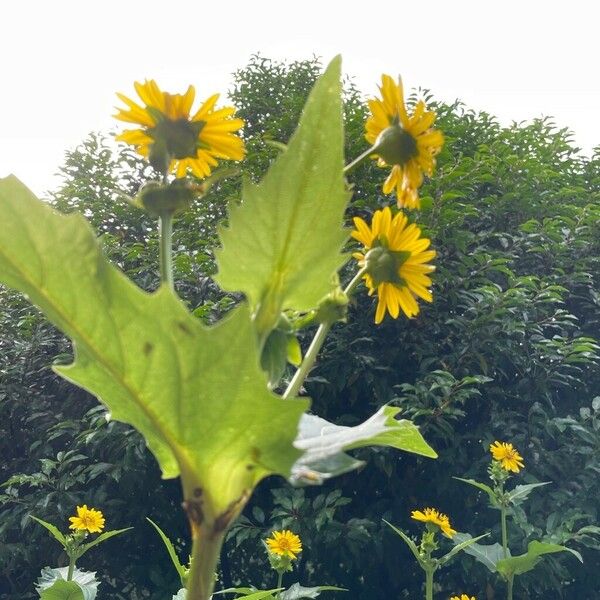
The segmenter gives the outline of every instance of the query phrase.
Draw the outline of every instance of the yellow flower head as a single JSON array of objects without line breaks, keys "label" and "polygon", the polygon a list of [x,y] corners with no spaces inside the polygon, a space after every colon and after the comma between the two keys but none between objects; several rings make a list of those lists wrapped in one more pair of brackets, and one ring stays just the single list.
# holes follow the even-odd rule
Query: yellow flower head
[{"label": "yellow flower head", "polygon": [[274,531],[271,538],[266,539],[266,543],[270,551],[278,555],[292,559],[296,559],[298,554],[302,551],[302,544],[299,536],[288,530],[281,531]]},{"label": "yellow flower head", "polygon": [[511,443],[507,443],[496,441],[490,445],[490,451],[492,454],[494,460],[499,461],[505,470],[517,473],[524,467],[523,459],[517,450],[513,446]]},{"label": "yellow flower head", "polygon": [[412,511],[411,516],[415,520],[427,523],[431,523],[439,527],[443,535],[451,539],[457,532],[453,529],[452,530],[448,517],[442,513],[433,508],[426,508],[422,511]]},{"label": "yellow flower head", "polygon": [[126,130],[115,138],[135,147],[141,155],[150,158],[155,147],[165,151],[170,160],[168,167],[169,172],[175,171],[178,178],[184,177],[189,167],[198,178],[204,178],[210,175],[212,168],[218,164],[218,159],[241,160],[244,156],[244,142],[233,133],[237,131],[243,126],[243,120],[231,117],[235,112],[235,108],[229,107],[214,110],[220,94],[216,94],[207,99],[194,114],[190,113],[195,97],[195,89],[190,85],[184,94],[172,94],[162,92],[154,80],[147,80],[143,83],[135,82],[134,86],[144,105],[140,105],[121,94],[116,94],[127,106],[118,110],[115,119],[141,125],[136,129]]},{"label": "yellow flower head", "polygon": [[70,529],[87,531],[91,533],[100,533],[104,527],[105,520],[101,511],[93,509],[88,509],[86,504],[82,506],[77,506],[77,516],[70,517],[69,519],[71,523]]},{"label": "yellow flower head", "polygon": [[370,144],[378,146],[379,166],[392,166],[391,172],[383,186],[383,192],[390,195],[395,189],[398,207],[420,208],[418,189],[423,181],[423,174],[431,175],[435,166],[435,157],[441,149],[444,141],[442,132],[431,128],[436,118],[436,112],[426,110],[425,102],[419,101],[411,115],[408,114],[404,103],[403,86],[400,78],[397,84],[390,75],[382,75],[381,98],[372,99],[368,103],[371,113],[365,124],[366,132],[365,137]]},{"label": "yellow flower head", "polygon": [[433,265],[428,264],[436,255],[435,251],[426,249],[430,246],[430,239],[421,238],[421,229],[415,224],[409,224],[406,216],[401,212],[392,217],[391,208],[387,207],[374,213],[370,228],[363,219],[355,216],[354,221],[356,229],[351,235],[369,251],[365,254],[358,252],[353,254],[361,266],[367,266],[368,270],[364,277],[371,296],[376,290],[379,299],[375,317],[376,324],[382,321],[387,311],[394,319],[399,316],[400,308],[409,319],[420,311],[415,297],[419,297],[428,302],[432,302],[432,295],[429,289],[432,283],[428,274],[436,269]]},{"label": "yellow flower head", "polygon": [[454,596],[449,600],[476,600],[476,598],[474,597],[469,597],[469,596],[465,594],[461,594],[461,596]]}]

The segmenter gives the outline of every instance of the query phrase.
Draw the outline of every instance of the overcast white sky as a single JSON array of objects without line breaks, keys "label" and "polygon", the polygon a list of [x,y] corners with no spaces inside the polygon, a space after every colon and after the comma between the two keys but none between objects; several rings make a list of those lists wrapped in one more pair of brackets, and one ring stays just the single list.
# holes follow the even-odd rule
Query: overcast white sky
[{"label": "overcast white sky", "polygon": [[344,69],[367,95],[374,94],[381,72],[402,73],[406,86],[430,88],[441,100],[462,99],[468,106],[495,114],[506,124],[548,114],[575,132],[577,144],[588,152],[600,142],[600,45],[598,35],[600,4],[595,0],[445,0],[295,0],[163,1],[149,0],[6,0],[0,3],[0,77],[0,177],[13,172],[39,194],[57,184],[53,177],[67,149],[76,146],[89,131],[111,128],[117,90],[133,97],[132,81],[154,77],[162,88],[177,93],[193,82],[201,99],[217,91],[226,92],[231,82],[230,73],[246,64],[252,52],[279,59],[302,59],[317,54],[327,61],[339,52],[344,56]]}]

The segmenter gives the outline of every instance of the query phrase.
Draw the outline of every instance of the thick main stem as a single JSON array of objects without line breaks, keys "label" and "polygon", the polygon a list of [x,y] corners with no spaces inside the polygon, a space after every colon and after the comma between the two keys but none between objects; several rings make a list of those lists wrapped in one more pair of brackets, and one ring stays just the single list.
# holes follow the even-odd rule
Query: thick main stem
[{"label": "thick main stem", "polygon": [[224,538],[224,534],[216,534],[201,528],[193,537],[193,543],[190,568],[188,579],[186,600],[210,600],[214,588],[215,580],[214,576],[216,571],[219,557]]},{"label": "thick main stem", "polygon": [[69,557],[70,560],[67,575],[67,577],[66,581],[70,581],[72,580],[75,566],[75,558],[73,557]]},{"label": "thick main stem", "polygon": [[278,577],[277,586],[276,586],[278,590],[277,595],[277,600],[280,600],[281,596],[281,591],[283,579],[283,573],[282,571],[278,571]]},{"label": "thick main stem", "polygon": [[173,278],[172,253],[173,212],[164,212],[159,218],[160,257],[160,276],[162,284],[167,284],[172,290],[174,287]]},{"label": "thick main stem", "polygon": [[[283,396],[284,399],[297,396],[306,378],[313,367],[316,361],[318,354],[333,323],[327,322],[323,322],[319,327],[303,359],[302,363],[294,375]],[[343,292],[348,296],[352,296],[351,295],[365,273],[365,269],[361,268],[356,274]]]},{"label": "thick main stem", "polygon": [[426,581],[425,592],[426,592],[425,596],[426,600],[433,600],[433,580],[434,570],[430,568],[425,570],[426,574]]},{"label": "thick main stem", "polygon": [[514,575],[511,575],[508,580],[507,585],[507,600],[513,600],[513,591]]},{"label": "thick main stem", "polygon": [[506,507],[501,505],[501,523],[502,543],[504,558],[508,558],[508,547],[507,526],[507,522]]}]

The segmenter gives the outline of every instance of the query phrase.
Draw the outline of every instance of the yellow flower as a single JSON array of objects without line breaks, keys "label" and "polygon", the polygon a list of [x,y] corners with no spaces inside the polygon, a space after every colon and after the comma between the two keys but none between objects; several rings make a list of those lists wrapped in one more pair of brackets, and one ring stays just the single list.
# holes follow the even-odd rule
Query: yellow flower
[{"label": "yellow flower", "polygon": [[244,142],[233,133],[237,131],[243,126],[243,120],[232,117],[236,108],[228,107],[214,110],[220,94],[216,94],[207,99],[194,114],[190,113],[195,97],[195,89],[190,85],[184,94],[172,94],[162,92],[154,80],[147,80],[143,83],[135,82],[134,86],[144,105],[140,105],[121,94],[116,94],[127,106],[119,109],[114,118],[142,126],[137,129],[126,130],[115,138],[134,146],[142,156],[152,158],[152,150],[163,149],[170,160],[168,166],[169,172],[175,171],[178,178],[185,177],[188,167],[199,178],[207,177],[218,163],[217,159],[241,160],[244,156]]},{"label": "yellow flower", "polygon": [[302,544],[299,536],[288,530],[286,530],[273,532],[272,537],[267,539],[266,543],[270,551],[278,555],[287,557],[291,559],[296,559],[298,554],[302,551]]},{"label": "yellow flower", "polygon": [[71,523],[70,529],[81,530],[85,530],[91,533],[100,533],[103,528],[104,528],[105,520],[101,511],[90,508],[89,510],[86,505],[81,506],[77,506],[77,516],[70,517],[69,519]]},{"label": "yellow flower", "polygon": [[411,116],[407,112],[404,102],[402,81],[395,82],[391,76],[382,74],[381,97],[373,99],[368,102],[371,113],[365,124],[366,132],[365,137],[370,144],[378,146],[379,166],[392,165],[392,170],[383,186],[383,193],[388,194],[396,191],[398,207],[420,208],[418,189],[423,181],[423,174],[432,175],[435,164],[435,157],[441,149],[444,141],[442,132],[431,128],[436,118],[436,112],[426,110],[425,102],[419,100]]},{"label": "yellow flower", "polygon": [[451,538],[456,534],[456,530],[452,529],[448,517],[442,513],[433,508],[426,508],[422,511],[412,511],[411,518],[419,521],[436,525],[446,537]]},{"label": "yellow flower", "polygon": [[449,600],[476,600],[476,598],[474,597],[469,597],[469,596],[465,594],[461,594],[461,596],[454,596]]},{"label": "yellow flower", "polygon": [[429,289],[432,283],[428,274],[435,270],[434,265],[426,264],[436,256],[435,251],[426,249],[430,246],[430,239],[421,238],[421,229],[415,224],[409,224],[406,216],[401,212],[392,217],[391,208],[387,207],[374,213],[370,227],[359,217],[353,218],[356,229],[351,235],[364,245],[369,251],[365,254],[358,252],[353,254],[361,266],[367,266],[368,272],[364,277],[371,296],[376,290],[379,299],[375,317],[376,324],[382,321],[387,311],[394,319],[399,316],[400,308],[409,319],[420,311],[415,297],[419,297],[428,302],[432,302],[432,295]]},{"label": "yellow flower", "polygon": [[490,451],[492,454],[494,460],[499,461],[505,470],[517,473],[524,467],[523,459],[517,450],[513,446],[511,443],[507,443],[496,441],[490,445]]}]

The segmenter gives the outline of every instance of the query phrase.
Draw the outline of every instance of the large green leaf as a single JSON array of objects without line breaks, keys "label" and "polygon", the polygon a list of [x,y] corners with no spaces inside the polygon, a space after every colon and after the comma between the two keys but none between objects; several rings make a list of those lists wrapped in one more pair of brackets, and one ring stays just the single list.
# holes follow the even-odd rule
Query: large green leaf
[{"label": "large green leaf", "polygon": [[295,484],[309,484],[320,483],[324,480],[359,467],[364,463],[348,456],[343,452],[366,446],[386,446],[436,459],[437,454],[426,442],[415,425],[410,420],[397,420],[395,417],[401,409],[394,407],[384,406],[362,424],[352,427],[335,425],[317,416],[307,414],[302,416],[297,440],[294,445],[305,453],[297,460],[292,469],[291,482]]},{"label": "large green leaf", "polygon": [[76,360],[71,366],[55,368],[61,375],[98,396],[110,409],[114,418],[134,425],[143,435],[158,460],[165,477],[175,477],[183,470],[203,486],[204,499],[216,510],[224,511],[237,499],[245,496],[261,478],[273,472],[287,475],[301,452],[292,446],[307,400],[284,401],[266,390],[266,378],[260,368],[256,338],[247,307],[243,305],[212,329],[201,325],[167,286],[150,295],[137,287],[105,259],[87,222],[79,214],[61,215],[37,198],[13,176],[0,181],[0,281],[21,291],[74,341]]},{"label": "large green leaf", "polygon": [[[475,543],[463,547],[464,552],[472,556],[487,567],[492,572],[496,572],[496,566],[499,560],[503,559],[504,555],[503,547],[497,543],[486,545]],[[464,543],[473,539],[471,535],[463,533],[457,533],[453,538],[453,542],[458,545],[464,544]]]},{"label": "large green leaf", "polygon": [[496,570],[507,578],[525,573],[533,569],[545,554],[555,553],[567,551],[571,553],[583,562],[581,555],[577,552],[571,549],[561,545],[536,541],[532,541],[528,545],[527,553],[521,555],[499,560],[496,565]]},{"label": "large green leaf", "polygon": [[49,567],[45,567],[42,571],[36,585],[36,589],[42,600],[95,600],[99,583],[95,577],[95,572],[88,572],[77,569],[74,570],[71,581],[66,581],[68,574],[68,567],[59,568],[53,569]]},{"label": "large green leaf", "polygon": [[334,286],[334,275],[346,259],[340,252],[348,235],[342,226],[347,197],[344,187],[343,170],[343,133],[340,70],[340,57],[334,59],[322,77],[317,82],[307,102],[297,130],[259,185],[245,182],[241,204],[231,207],[228,227],[219,231],[223,247],[215,253],[219,269],[217,280],[224,290],[245,292],[253,311],[260,306],[261,318],[267,328],[271,327],[282,309],[289,308],[302,311],[312,309]]}]

